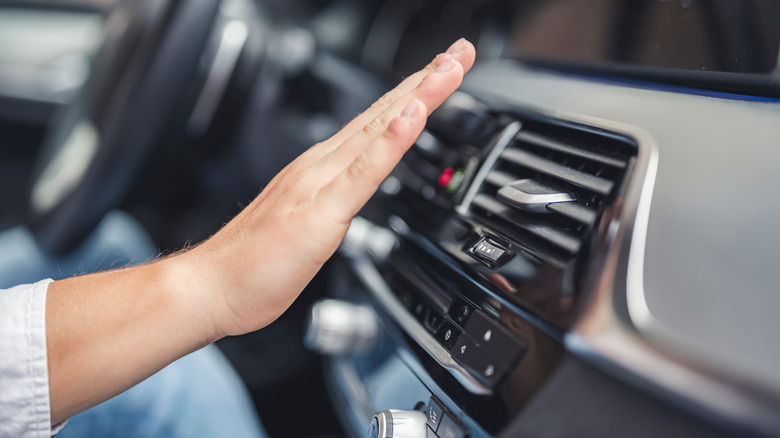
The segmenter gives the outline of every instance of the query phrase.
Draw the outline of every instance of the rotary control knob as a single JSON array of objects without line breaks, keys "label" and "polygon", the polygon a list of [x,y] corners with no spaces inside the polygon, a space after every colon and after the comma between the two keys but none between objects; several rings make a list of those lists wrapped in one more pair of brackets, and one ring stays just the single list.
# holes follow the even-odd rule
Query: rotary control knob
[{"label": "rotary control knob", "polygon": [[466,93],[458,91],[452,94],[429,118],[428,127],[434,129],[439,135],[446,136],[448,140],[462,144],[480,145],[485,144],[488,140],[497,130],[498,126],[495,118],[490,112],[487,106]]},{"label": "rotary control knob", "polygon": [[376,413],[373,418],[367,436],[369,438],[427,438],[427,425],[426,416],[423,412],[414,410],[398,410],[392,409]]},{"label": "rotary control knob", "polygon": [[370,351],[376,343],[379,335],[379,325],[376,314],[370,307],[333,299],[325,299],[317,302],[311,307],[304,339],[305,347],[326,355],[342,355],[354,353],[364,353]]}]

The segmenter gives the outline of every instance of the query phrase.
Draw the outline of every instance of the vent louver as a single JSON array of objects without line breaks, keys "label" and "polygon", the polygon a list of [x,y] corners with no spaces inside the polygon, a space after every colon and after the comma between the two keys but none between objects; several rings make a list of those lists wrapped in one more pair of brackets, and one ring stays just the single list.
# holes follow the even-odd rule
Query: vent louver
[{"label": "vent louver", "polygon": [[[471,214],[503,234],[531,249],[558,257],[568,258],[578,254],[607,204],[613,200],[616,190],[620,185],[636,149],[628,140],[609,134],[590,131],[571,126],[533,122],[527,122],[502,152],[471,204]],[[556,195],[564,202],[545,202]],[[512,191],[520,194],[513,198]]]}]

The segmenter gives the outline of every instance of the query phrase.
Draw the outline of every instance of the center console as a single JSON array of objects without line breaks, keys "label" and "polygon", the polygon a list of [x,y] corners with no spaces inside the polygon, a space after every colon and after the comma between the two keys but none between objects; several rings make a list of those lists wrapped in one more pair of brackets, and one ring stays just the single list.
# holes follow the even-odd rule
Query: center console
[{"label": "center console", "polygon": [[[414,420],[414,411],[424,414],[426,426],[407,436],[476,437],[498,435],[556,370],[564,356],[563,335],[572,326],[582,288],[594,255],[608,243],[612,224],[623,202],[628,177],[636,165],[638,144],[629,134],[505,105],[459,91],[432,115],[426,130],[353,224],[342,245],[340,262],[334,263],[331,289],[335,300],[316,305],[306,341],[314,348],[332,355],[329,367],[334,393],[344,401],[345,424],[352,424],[355,436],[363,436],[370,426],[370,436],[393,436],[393,418],[402,418],[395,428]],[[380,329],[366,330],[366,311]],[[359,348],[368,333],[371,348]]]}]

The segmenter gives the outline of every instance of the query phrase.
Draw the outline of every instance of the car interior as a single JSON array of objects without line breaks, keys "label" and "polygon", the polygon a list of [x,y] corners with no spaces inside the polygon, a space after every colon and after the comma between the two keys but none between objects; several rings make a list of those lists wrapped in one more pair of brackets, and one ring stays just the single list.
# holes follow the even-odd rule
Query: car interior
[{"label": "car interior", "polygon": [[430,116],[424,132],[353,222],[338,251],[285,314],[266,329],[217,342],[246,384],[264,426],[271,437],[619,437],[780,436],[780,331],[777,256],[780,241],[780,2],[765,0],[0,0],[0,230],[25,226],[43,252],[57,258],[76,253],[108,214],[119,210],[137,220],[163,255],[207,239],[250,202],[285,165],[312,145],[332,135],[386,91],[463,36],[475,44],[478,60],[458,91]]}]

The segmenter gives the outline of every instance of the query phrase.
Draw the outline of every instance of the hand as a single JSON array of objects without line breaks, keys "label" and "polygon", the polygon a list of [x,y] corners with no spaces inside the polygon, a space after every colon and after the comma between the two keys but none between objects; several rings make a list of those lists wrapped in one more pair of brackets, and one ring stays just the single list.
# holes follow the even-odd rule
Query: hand
[{"label": "hand", "polygon": [[213,311],[209,316],[217,337],[244,333],[265,327],[283,313],[338,247],[353,217],[374,193],[423,130],[428,115],[456,90],[474,61],[474,47],[462,38],[420,71],[409,77],[332,137],[312,147],[281,171],[249,206],[209,240],[174,259],[190,269],[192,282],[188,294],[198,293]]},{"label": "hand", "polygon": [[423,129],[427,115],[457,89],[465,72],[472,66],[475,55],[473,45],[462,39],[420,71],[412,75],[331,138],[311,148],[280,172],[249,206],[211,238],[192,250],[149,264],[62,280],[50,284],[46,300],[46,331],[52,422],[56,423],[125,390],[180,357],[222,337],[256,330],[269,324],[285,311],[336,249],[347,230],[351,220],[395,166]]}]

